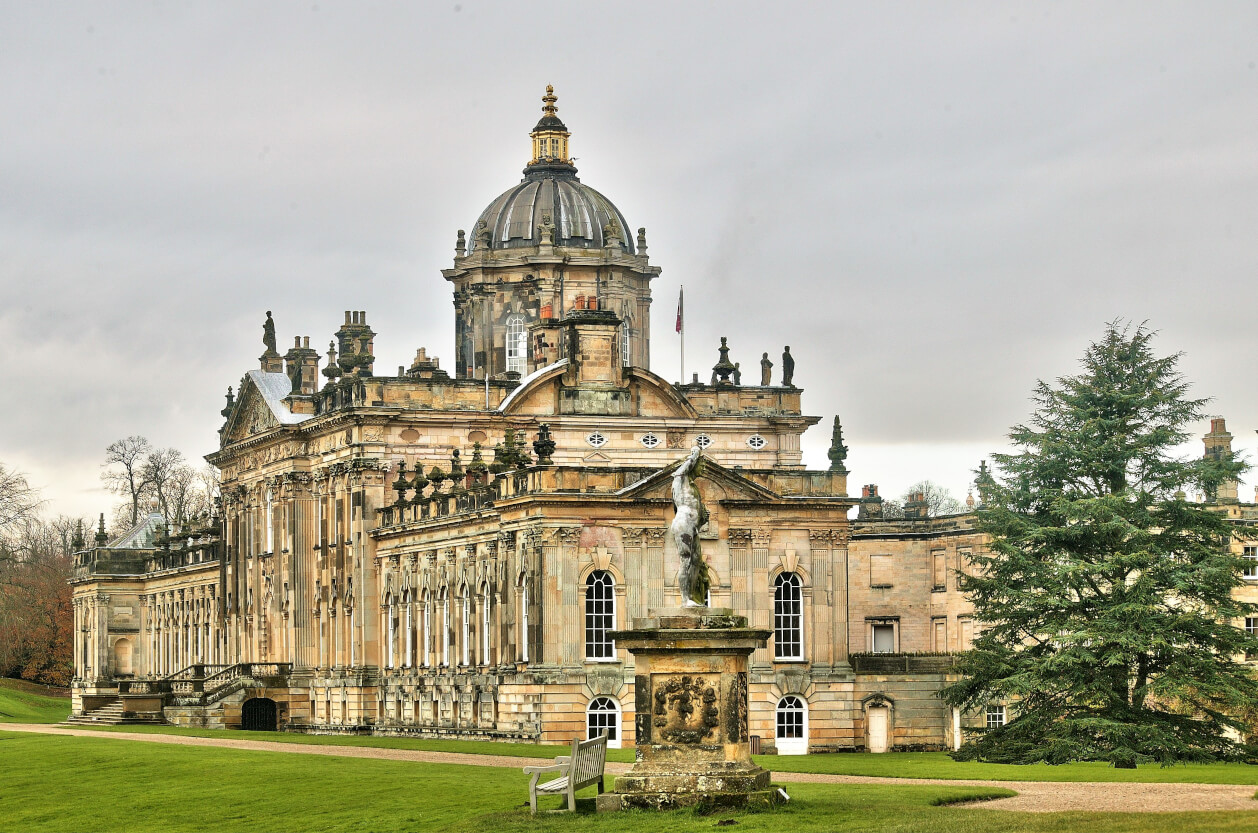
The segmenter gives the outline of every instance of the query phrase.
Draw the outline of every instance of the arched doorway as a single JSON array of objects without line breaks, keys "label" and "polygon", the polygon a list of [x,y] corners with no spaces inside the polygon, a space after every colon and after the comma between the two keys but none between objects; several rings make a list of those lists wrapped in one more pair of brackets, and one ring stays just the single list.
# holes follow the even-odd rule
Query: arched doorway
[{"label": "arched doorway", "polygon": [[786,695],[779,701],[776,711],[776,722],[775,743],[778,755],[802,755],[808,753],[808,733],[807,706],[802,697],[795,695]]},{"label": "arched doorway", "polygon": [[593,739],[602,734],[607,735],[609,748],[621,748],[620,727],[621,718],[619,704],[610,697],[597,697],[587,706],[587,739]]},{"label": "arched doorway", "polygon": [[242,710],[241,729],[251,731],[277,731],[278,727],[277,718],[277,707],[276,702],[268,698],[253,698],[243,703]]}]

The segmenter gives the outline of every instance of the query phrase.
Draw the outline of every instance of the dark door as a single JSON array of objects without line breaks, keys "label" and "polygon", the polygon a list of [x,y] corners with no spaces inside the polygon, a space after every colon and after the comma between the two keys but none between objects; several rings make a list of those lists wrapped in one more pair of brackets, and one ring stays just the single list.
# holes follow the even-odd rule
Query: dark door
[{"label": "dark door", "polygon": [[273,700],[266,698],[253,698],[243,703],[241,728],[250,731],[277,731],[277,705]]}]

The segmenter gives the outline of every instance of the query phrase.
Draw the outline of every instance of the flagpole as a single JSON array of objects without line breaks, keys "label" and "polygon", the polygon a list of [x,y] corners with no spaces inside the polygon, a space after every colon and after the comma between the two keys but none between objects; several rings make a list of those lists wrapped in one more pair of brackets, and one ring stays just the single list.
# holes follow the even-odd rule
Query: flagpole
[{"label": "flagpole", "polygon": [[684,311],[683,307],[684,293],[684,285],[679,286],[679,298],[677,324],[677,329],[680,336],[680,384],[686,384],[685,374],[684,351]]}]

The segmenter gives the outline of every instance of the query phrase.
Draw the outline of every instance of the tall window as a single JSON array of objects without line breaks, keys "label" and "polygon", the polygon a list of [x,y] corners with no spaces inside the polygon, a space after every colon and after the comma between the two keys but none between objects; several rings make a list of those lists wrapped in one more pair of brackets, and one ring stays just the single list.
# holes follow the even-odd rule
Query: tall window
[{"label": "tall window", "polygon": [[594,739],[602,735],[606,735],[608,739],[608,747],[613,748],[621,748],[621,743],[619,734],[620,712],[618,704],[612,699],[608,697],[598,697],[591,701],[587,709],[587,739]]},{"label": "tall window", "polygon": [[775,581],[774,602],[774,627],[775,659],[780,660],[798,660],[803,658],[803,648],[802,585],[798,575],[792,572],[779,574]]},{"label": "tall window", "polygon": [[985,716],[986,720],[986,728],[993,729],[1003,726],[1006,722],[1006,707],[1003,705],[987,705]]},{"label": "tall window", "polygon": [[448,667],[450,663],[449,651],[450,647],[449,641],[451,623],[449,591],[445,589],[442,594],[442,665]]},{"label": "tall window", "polygon": [[585,618],[586,656],[587,660],[604,661],[615,659],[615,644],[608,634],[615,628],[615,604],[614,581],[610,573],[604,570],[596,570],[590,574],[586,585]]},{"label": "tall window", "polygon": [[386,605],[387,627],[387,658],[386,667],[390,668],[394,668],[395,642],[395,607],[391,594],[387,596]]},{"label": "tall window", "polygon": [[627,322],[622,322],[620,329],[621,360],[623,366],[631,366],[630,339],[629,328]]},{"label": "tall window", "polygon": [[430,662],[430,652],[432,648],[431,637],[431,602],[427,592],[425,590],[422,599],[422,635],[420,647],[422,666],[427,667]]},{"label": "tall window", "polygon": [[490,596],[489,587],[487,583],[483,587],[481,618],[481,652],[480,663],[487,666],[490,661],[490,637],[491,629],[490,606]]},{"label": "tall window", "polygon": [[807,715],[806,706],[802,698],[796,695],[787,695],[779,701],[776,710],[775,740],[778,754],[805,754],[807,750]]},{"label": "tall window", "polygon": [[506,334],[505,338],[507,369],[525,375],[527,354],[527,332],[525,328],[525,320],[523,315],[511,315],[506,322]]},{"label": "tall window", "polygon": [[470,664],[469,659],[471,640],[471,626],[470,593],[468,588],[465,584],[462,589],[461,610],[461,663],[464,667]]},{"label": "tall window", "polygon": [[529,620],[528,616],[529,608],[528,580],[526,575],[520,577],[520,615],[519,619],[520,627],[519,640],[521,661],[527,663],[529,659]]},{"label": "tall window", "polygon": [[1243,557],[1245,560],[1245,565],[1243,569],[1243,577],[1247,580],[1258,581],[1258,546],[1245,546],[1243,552]]}]

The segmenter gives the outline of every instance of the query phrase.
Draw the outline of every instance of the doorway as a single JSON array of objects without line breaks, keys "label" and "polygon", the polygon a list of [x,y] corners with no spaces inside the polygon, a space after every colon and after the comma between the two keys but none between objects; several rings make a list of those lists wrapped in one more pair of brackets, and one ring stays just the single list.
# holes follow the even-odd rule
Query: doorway
[{"label": "doorway", "polygon": [[242,710],[241,729],[249,731],[277,731],[277,707],[276,702],[268,698],[252,698],[243,704]]}]

